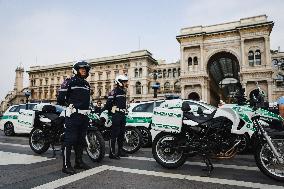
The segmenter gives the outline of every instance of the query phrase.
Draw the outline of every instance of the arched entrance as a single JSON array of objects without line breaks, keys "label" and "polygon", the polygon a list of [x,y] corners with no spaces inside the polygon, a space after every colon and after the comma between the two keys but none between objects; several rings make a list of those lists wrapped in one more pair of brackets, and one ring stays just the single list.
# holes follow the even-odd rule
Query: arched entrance
[{"label": "arched entrance", "polygon": [[221,99],[225,102],[230,103],[230,100],[233,95],[236,91],[238,89],[241,87],[240,82],[239,76],[240,68],[238,60],[236,56],[231,53],[224,51],[217,53],[210,57],[210,58],[208,62],[207,67],[208,74],[210,78],[210,103],[214,105],[218,104]]},{"label": "arched entrance", "polygon": [[198,93],[194,92],[193,92],[188,95],[188,99],[191,100],[200,101],[200,97]]}]

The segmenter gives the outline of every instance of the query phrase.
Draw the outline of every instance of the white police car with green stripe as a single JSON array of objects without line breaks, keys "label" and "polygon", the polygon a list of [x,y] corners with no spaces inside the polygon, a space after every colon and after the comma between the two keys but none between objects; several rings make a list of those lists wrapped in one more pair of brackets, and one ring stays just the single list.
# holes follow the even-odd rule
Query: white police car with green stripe
[{"label": "white police car with green stripe", "polygon": [[[10,106],[5,112],[1,118],[0,123],[0,130],[3,130],[5,135],[8,136],[12,136],[17,133],[23,133],[28,134],[32,130],[34,122],[35,116],[35,111],[41,111],[40,109],[45,105],[51,103],[27,103],[29,104],[24,104],[14,105]],[[55,105],[56,109],[56,111],[61,112],[63,108],[61,106]]]},{"label": "white police car with green stripe", "polygon": [[131,126],[135,126],[139,128],[143,137],[143,146],[149,146],[156,135],[158,131],[151,130],[151,125],[154,107],[159,107],[171,109],[180,109],[181,107],[182,102],[184,101],[188,102],[191,108],[191,111],[195,114],[197,114],[198,108],[202,110],[204,114],[209,114],[214,111],[215,107],[212,106],[201,101],[186,100],[178,99],[174,99],[172,100],[164,100],[150,101],[138,103],[132,103],[128,109],[128,112],[127,121],[126,125]]},{"label": "white police car with green stripe", "polygon": [[[0,123],[0,129],[3,130],[5,135],[7,136],[11,136],[15,134],[16,133],[29,133],[31,130],[33,125],[33,121],[32,110],[37,103],[29,103],[28,105],[24,104],[13,105],[11,106],[6,110],[1,118]],[[23,118],[27,116],[32,118]],[[28,109],[26,110],[25,111],[27,105]]]},{"label": "white police car with green stripe", "polygon": [[153,111],[154,107],[158,107],[160,104],[164,102],[164,100],[158,100],[156,101],[151,101],[136,103],[131,103],[129,108],[128,109],[128,114],[126,118],[126,125],[129,126],[133,126],[137,127],[140,131],[142,135],[143,139],[143,147],[151,145],[152,139],[151,133],[150,130],[150,126],[152,119]]}]

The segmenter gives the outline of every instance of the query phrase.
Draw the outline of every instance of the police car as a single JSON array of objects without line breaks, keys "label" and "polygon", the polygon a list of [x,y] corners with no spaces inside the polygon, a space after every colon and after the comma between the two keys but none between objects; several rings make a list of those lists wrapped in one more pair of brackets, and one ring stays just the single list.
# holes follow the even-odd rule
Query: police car
[{"label": "police car", "polygon": [[209,114],[213,112],[214,111],[216,107],[212,106],[201,101],[186,100],[178,99],[173,99],[171,100],[164,100],[150,101],[138,103],[132,103],[128,109],[127,121],[126,125],[130,126],[134,126],[138,127],[143,137],[143,146],[145,147],[151,145],[152,140],[153,140],[157,133],[156,131],[152,130],[151,129],[151,124],[153,112],[154,107],[160,107],[172,109],[177,108],[181,108],[181,105],[183,101],[184,101],[188,102],[191,108],[191,112],[196,115],[200,109],[205,114]]},{"label": "police car", "polygon": [[[26,133],[24,134],[30,133],[33,127],[34,117],[34,111],[38,110],[40,104],[41,105],[50,104],[48,103],[40,103],[42,104],[36,103],[28,103],[28,105],[24,104],[13,105],[11,106],[6,110],[1,118],[0,123],[0,130],[3,130],[5,135],[8,136],[12,136],[19,133]],[[62,111],[62,107],[55,105],[58,112]],[[26,106],[28,106],[27,110]]]},{"label": "police car", "polygon": [[156,101],[151,101],[136,103],[131,103],[129,108],[128,109],[128,114],[126,118],[126,126],[133,126],[137,127],[140,131],[142,135],[143,139],[143,145],[141,146],[145,147],[151,145],[152,138],[150,130],[150,126],[152,119],[153,111],[154,107],[159,107],[162,102],[163,104],[164,100],[158,100]]},{"label": "police car", "polygon": [[[3,114],[0,121],[0,130],[3,130],[5,135],[7,136],[11,136],[15,134],[16,133],[28,133],[31,131],[32,127],[30,127],[22,122],[19,122],[18,119],[20,112],[21,111],[26,109],[26,104],[19,104],[17,105],[13,105],[8,108]],[[32,110],[37,103],[29,103],[28,106],[28,110]]]}]

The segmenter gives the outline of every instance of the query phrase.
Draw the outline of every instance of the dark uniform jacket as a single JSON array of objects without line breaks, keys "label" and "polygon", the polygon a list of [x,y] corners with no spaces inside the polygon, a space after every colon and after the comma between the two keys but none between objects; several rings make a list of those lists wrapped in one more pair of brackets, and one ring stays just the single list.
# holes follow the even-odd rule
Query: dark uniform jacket
[{"label": "dark uniform jacket", "polygon": [[88,82],[84,79],[77,76],[65,80],[62,84],[58,94],[57,101],[58,105],[69,106],[71,103],[77,109],[83,110],[87,110],[89,109],[90,101],[90,86]]},{"label": "dark uniform jacket", "polygon": [[104,108],[105,109],[109,111],[111,111],[111,110],[113,106],[117,106],[117,108],[125,110],[126,108],[126,93],[122,88],[118,87],[116,87],[116,88],[112,90],[109,94],[106,104]]}]

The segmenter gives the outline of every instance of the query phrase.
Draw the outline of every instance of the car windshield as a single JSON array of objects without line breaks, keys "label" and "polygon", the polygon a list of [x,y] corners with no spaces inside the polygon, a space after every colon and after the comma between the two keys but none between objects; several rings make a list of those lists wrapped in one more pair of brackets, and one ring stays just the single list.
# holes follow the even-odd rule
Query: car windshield
[{"label": "car windshield", "polygon": [[[22,109],[26,109],[26,104],[21,104],[18,106],[17,107],[15,110],[15,112],[18,112]],[[28,110],[32,110],[36,104],[28,104]]]},{"label": "car windshield", "polygon": [[10,108],[9,111],[10,112],[17,112],[17,110],[18,106],[14,106]]},{"label": "car windshield", "polygon": [[[133,109],[132,112],[153,112],[154,104],[154,100],[153,102],[149,102],[136,105]],[[155,107],[159,107],[163,101],[156,101],[155,103]]]}]

